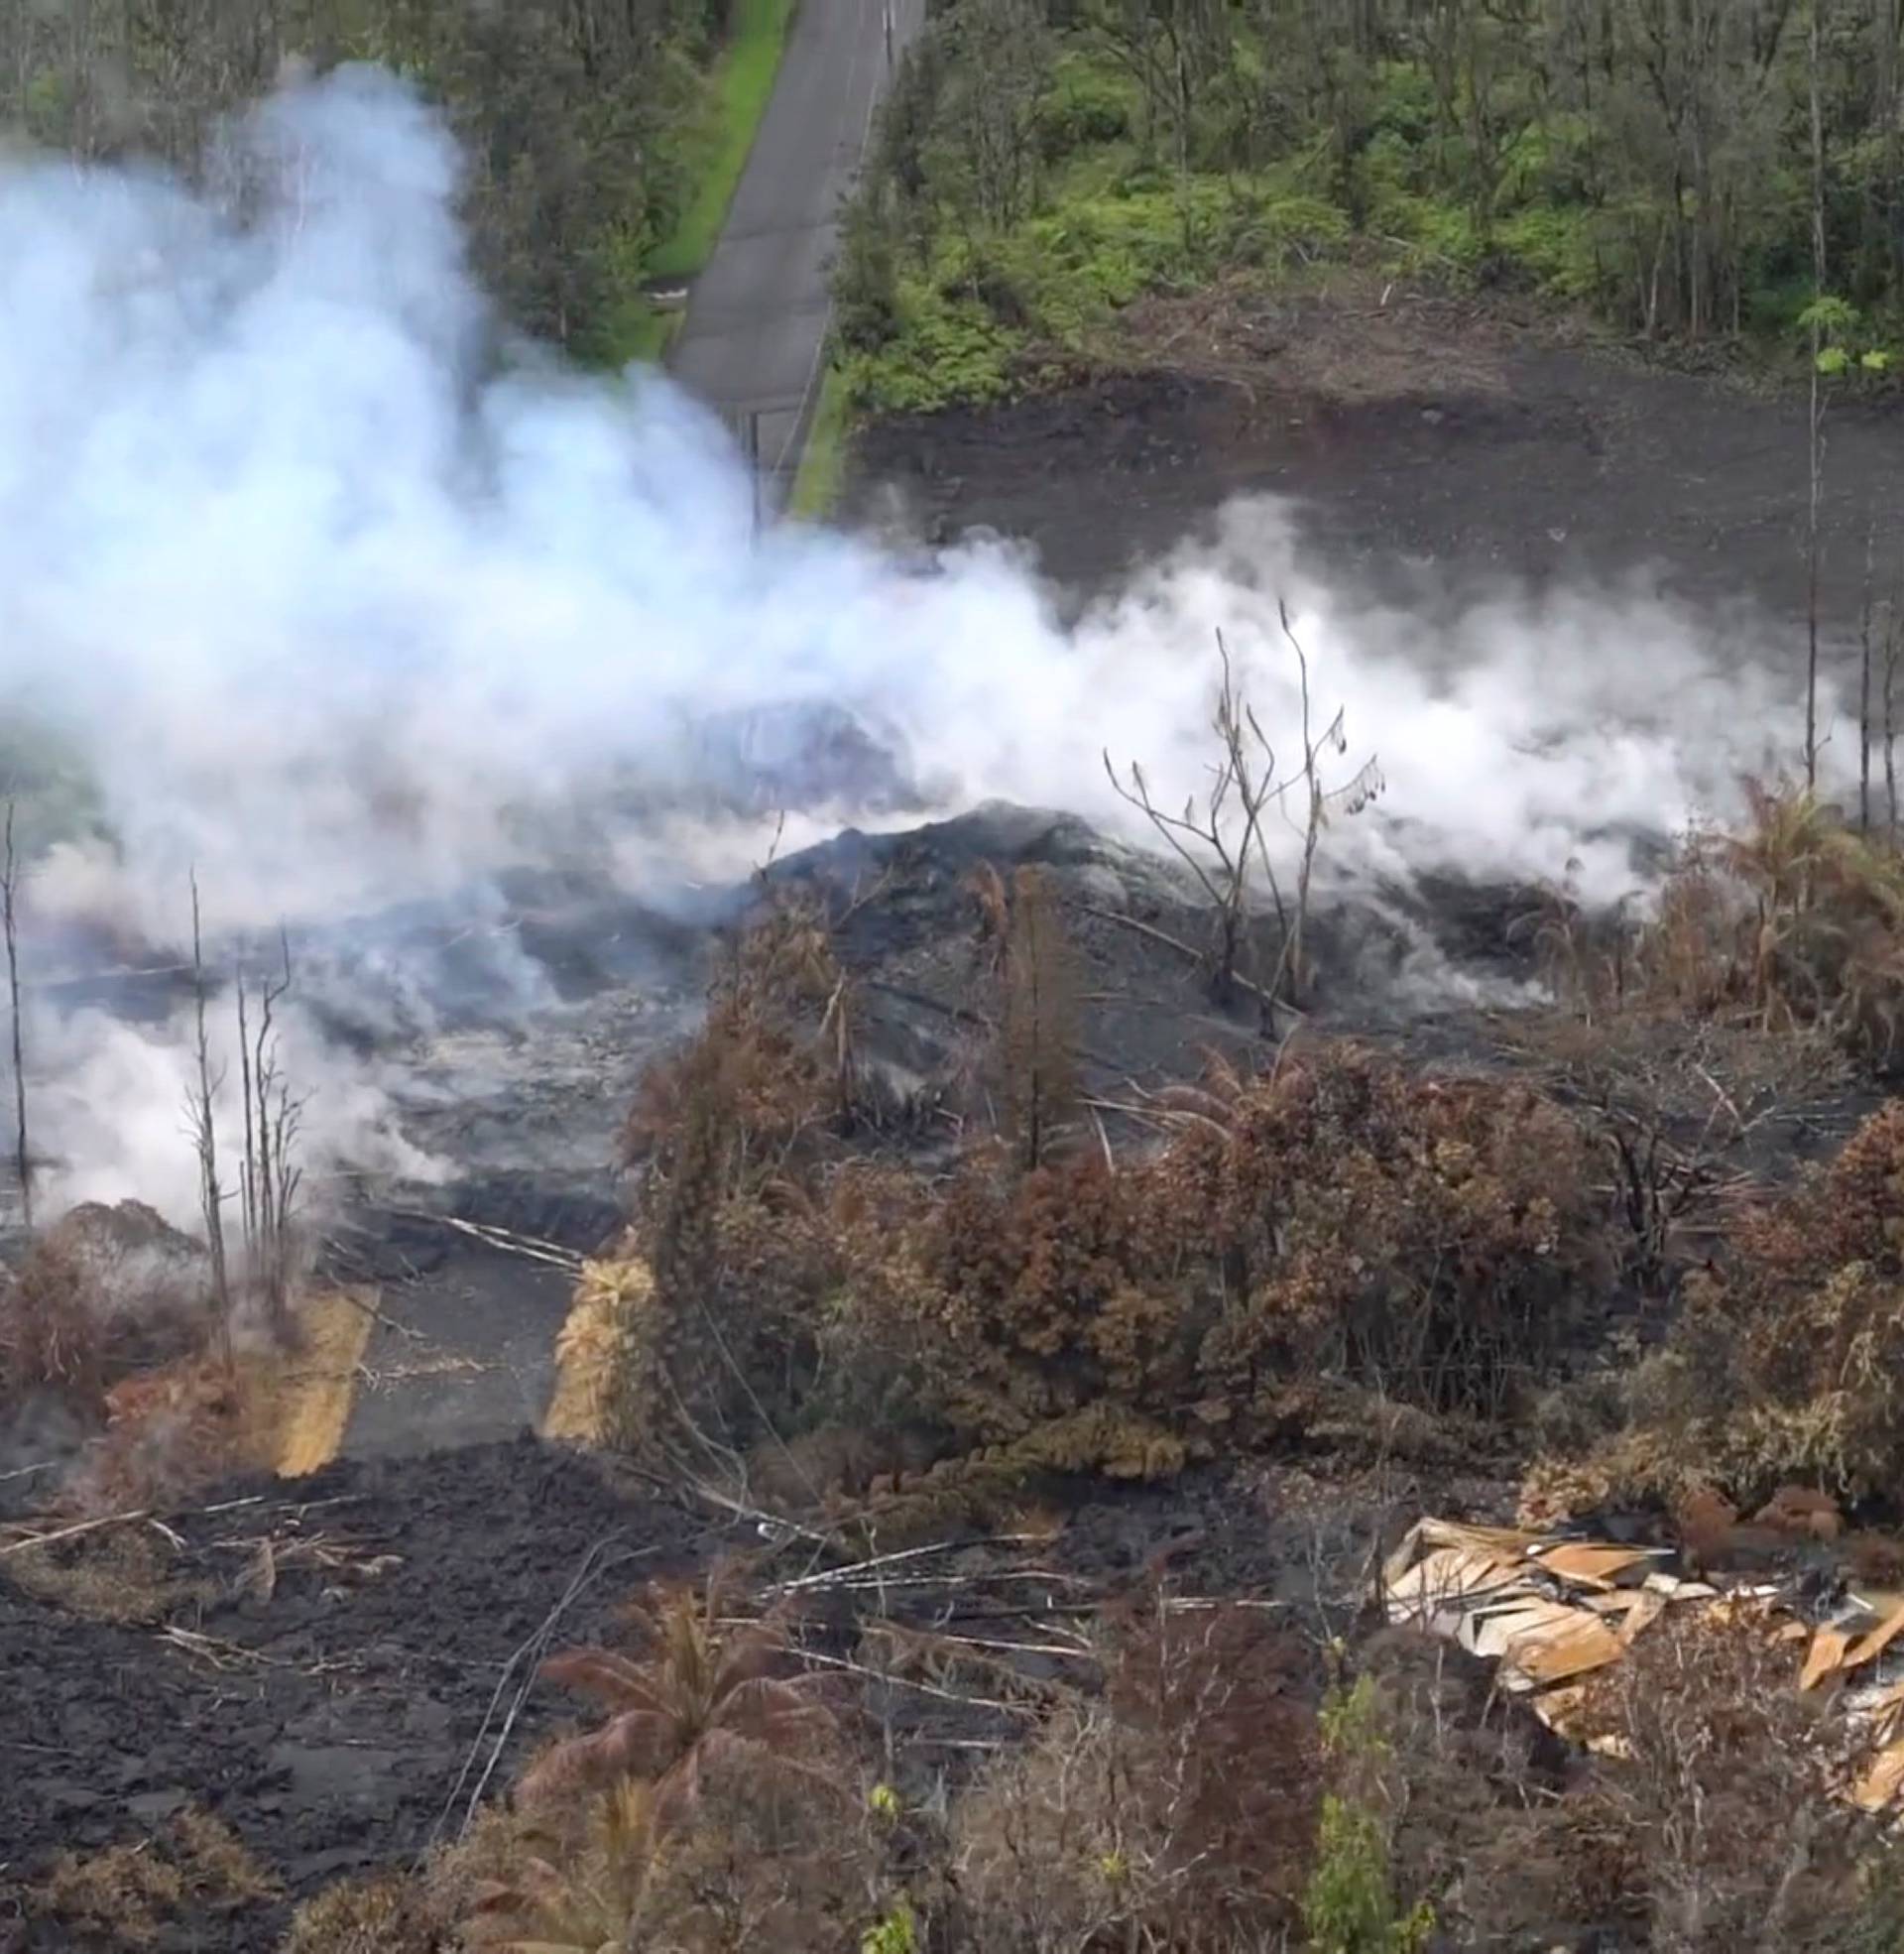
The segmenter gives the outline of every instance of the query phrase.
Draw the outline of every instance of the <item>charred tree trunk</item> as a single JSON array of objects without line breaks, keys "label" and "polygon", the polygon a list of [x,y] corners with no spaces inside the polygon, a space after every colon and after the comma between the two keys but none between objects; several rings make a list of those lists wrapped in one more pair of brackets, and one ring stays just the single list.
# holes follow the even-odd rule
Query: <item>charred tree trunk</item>
[{"label": "charred tree trunk", "polygon": [[10,994],[12,1059],[15,1087],[17,1168],[24,1224],[30,1232],[34,1225],[31,1158],[29,1148],[27,1094],[24,1065],[24,1039],[17,923],[18,862],[15,845],[15,805],[10,799],[6,811],[4,841],[4,873],[0,880],[0,911],[3,915]]}]

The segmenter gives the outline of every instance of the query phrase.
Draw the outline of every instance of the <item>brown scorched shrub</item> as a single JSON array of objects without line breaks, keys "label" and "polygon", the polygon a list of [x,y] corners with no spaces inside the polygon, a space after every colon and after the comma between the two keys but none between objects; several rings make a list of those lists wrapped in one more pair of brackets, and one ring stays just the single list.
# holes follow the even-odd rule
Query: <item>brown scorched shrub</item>
[{"label": "brown scorched shrub", "polygon": [[1627,1389],[1631,1424],[1607,1447],[1610,1482],[1617,1490],[1672,1492],[1694,1474],[1709,1477],[1743,1504],[1755,1504],[1783,1482],[1797,1481],[1855,1498],[1893,1490],[1904,1475],[1904,1102],[1892,1101],[1867,1120],[1833,1162],[1798,1188],[1740,1213],[1722,1265],[1689,1281],[1683,1310],[1664,1349],[1641,1364]]},{"label": "brown scorched shrub", "polygon": [[1617,918],[1591,918],[1569,896],[1560,894],[1534,934],[1560,995],[1598,1019],[1622,1008],[1732,1026],[1783,1037],[1802,1030],[1832,1039],[1856,1060],[1889,1072],[1904,1054],[1904,854],[1893,837],[1859,831],[1836,808],[1801,787],[1745,781],[1743,817],[1731,827],[1705,826],[1690,833],[1650,915],[1635,927]]},{"label": "brown scorched shrub", "polygon": [[1213,1950],[1287,1944],[1312,1850],[1321,1781],[1316,1720],[1299,1649],[1250,1609],[1227,1604],[1191,1611],[1150,1594],[1111,1628],[1103,1697],[1064,1702],[1026,1745],[1005,1751],[953,1806],[951,1826],[968,1944],[1009,1954],[1039,1954],[1055,1948]]},{"label": "brown scorched shrub", "polygon": [[628,1428],[665,1434],[687,1425],[732,1454],[825,1424],[903,1422],[943,1432],[952,1451],[1007,1453],[1016,1465],[1152,1477],[1174,1471],[1219,1428],[1238,1434],[1282,1428],[1334,1390],[1371,1392],[1433,1411],[1493,1418],[1515,1410],[1607,1284],[1603,1220],[1579,1130],[1537,1094],[1491,1078],[1421,1075],[1353,1045],[1320,1045],[1254,1080],[1222,1073],[1172,1106],[1170,1135],[1155,1151],[1112,1161],[1098,1149],[1025,1169],[1004,1146],[972,1153],[943,1179],[865,1160],[736,1174],[732,1141],[675,1132],[672,1173],[630,1247],[652,1258],[656,1281],[627,1341]]}]

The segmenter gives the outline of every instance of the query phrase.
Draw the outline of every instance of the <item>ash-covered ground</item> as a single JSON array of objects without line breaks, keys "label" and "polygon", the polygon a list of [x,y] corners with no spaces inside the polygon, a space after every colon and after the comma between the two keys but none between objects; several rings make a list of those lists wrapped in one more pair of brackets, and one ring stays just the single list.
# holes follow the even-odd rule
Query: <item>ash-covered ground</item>
[{"label": "ash-covered ground", "polygon": [[[823,895],[859,998],[862,1047],[913,1109],[901,1143],[924,1158],[953,1147],[960,1110],[933,1090],[983,1038],[974,869],[1037,863],[1051,872],[1081,967],[1083,1086],[1112,1148],[1144,1144],[1143,1095],[1227,1055],[1261,1055],[1266,1033],[1254,1008],[1217,1009],[1192,958],[1209,922],[1181,866],[1061,812],[993,804],[922,825],[902,819],[907,770],[873,734],[839,718],[729,729],[702,753],[759,822],[752,848],[714,874],[643,876],[587,821],[548,866],[498,877],[468,909],[439,904],[312,933],[295,945],[301,994],[327,1048],[350,1055],[404,1149],[337,1162],[320,1187],[331,1270],[376,1283],[381,1316],[366,1353],[339,1463],[298,1486],[240,1486],[154,1531],[60,1554],[55,1581],[0,1577],[0,1662],[13,1679],[0,1720],[0,1948],[79,1946],[68,1928],[28,1925],[23,1890],[55,1853],[154,1835],[186,1804],[221,1818],[283,1884],[283,1896],[191,1910],[152,1946],[271,1948],[292,1900],[345,1872],[408,1860],[458,1817],[485,1769],[504,1780],[564,1710],[546,1690],[518,1695],[541,1641],[595,1633],[632,1581],[761,1541],[751,1527],[656,1499],[527,1435],[545,1406],[573,1261],[616,1232],[626,1207],[617,1137],[645,1064],[696,1025],[722,936],[762,894],[746,863],[766,859],[774,811],[853,799],[872,810],[857,826],[775,854],[768,881]],[[964,418],[873,442],[873,468],[896,474],[901,438],[948,530],[979,522],[1049,540],[1065,573],[1088,582],[1198,518],[1222,493],[1263,485],[1253,442],[1268,442],[1275,472],[1316,461],[1322,512],[1351,511],[1354,555],[1515,557],[1498,537],[1557,527],[1546,504],[1502,491],[1503,474],[1601,451],[1546,411],[1507,415],[1490,380],[1491,412],[1448,412],[1447,398],[1324,414],[1289,447],[1287,417],[1220,413],[1209,398],[1064,401],[1028,410],[1034,458]],[[1376,1485],[1327,1461],[1213,1471],[1163,1491],[1078,1490],[1056,1565],[1108,1594],[1173,1537],[1197,1586],[1346,1611],[1377,1530],[1410,1503],[1498,1516],[1509,1462],[1444,1474],[1430,1490],[1392,1469]],[[1536,979],[1537,888],[1449,877],[1320,899],[1313,1017],[1270,1027],[1274,1038],[1342,1032],[1396,1041],[1425,1062],[1523,1063],[1501,1027]],[[190,995],[177,956],[103,936],[58,972],[60,1002],[162,1019]],[[1830,1149],[1856,1106],[1835,1088],[1754,1129],[1763,1161]],[[1629,523],[1620,560],[1676,546],[1654,509],[1610,494],[1600,459],[1574,486],[1604,526]],[[1747,438],[1761,406],[1701,391],[1698,414],[1733,417],[1728,454],[1759,456],[1760,556],[1779,458]],[[1594,368],[1592,402],[1649,425],[1665,382]],[[1398,460],[1360,443],[1405,417],[1415,444]],[[1704,529],[1687,546],[1702,576],[1714,546]]]}]

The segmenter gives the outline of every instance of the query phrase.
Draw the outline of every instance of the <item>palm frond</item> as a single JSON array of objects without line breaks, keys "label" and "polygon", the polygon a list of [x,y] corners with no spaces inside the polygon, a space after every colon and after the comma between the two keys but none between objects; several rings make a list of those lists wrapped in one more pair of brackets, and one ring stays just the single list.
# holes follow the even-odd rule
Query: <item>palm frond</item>
[{"label": "palm frond", "polygon": [[631,1707],[657,1710],[662,1707],[650,1672],[629,1657],[601,1648],[587,1647],[562,1651],[543,1660],[539,1673],[546,1679],[589,1696],[611,1708]]}]

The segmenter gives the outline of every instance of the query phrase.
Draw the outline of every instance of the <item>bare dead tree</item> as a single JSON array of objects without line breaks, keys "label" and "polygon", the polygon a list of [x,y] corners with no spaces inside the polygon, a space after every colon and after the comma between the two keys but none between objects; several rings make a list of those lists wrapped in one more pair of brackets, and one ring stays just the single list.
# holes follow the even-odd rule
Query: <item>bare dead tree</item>
[{"label": "bare dead tree", "polygon": [[[1268,1031],[1278,1004],[1297,1005],[1303,986],[1302,948],[1313,868],[1321,831],[1332,813],[1357,811],[1381,790],[1381,775],[1372,758],[1342,788],[1325,789],[1321,773],[1326,752],[1347,753],[1344,714],[1339,710],[1320,737],[1314,733],[1308,663],[1283,610],[1282,628],[1297,657],[1301,699],[1301,766],[1294,772],[1280,770],[1275,752],[1240,686],[1222,633],[1217,637],[1222,675],[1212,725],[1219,743],[1210,792],[1201,808],[1192,795],[1179,816],[1158,807],[1139,764],[1130,763],[1129,785],[1120,780],[1107,751],[1103,761],[1115,792],[1141,811],[1193,873],[1215,911],[1209,962],[1216,999],[1228,1005],[1240,989],[1257,998]],[[1302,840],[1295,905],[1286,903],[1264,832],[1265,815],[1272,805],[1287,813],[1289,796],[1300,788],[1305,812],[1296,829]],[[1257,874],[1268,891],[1281,937],[1277,960],[1268,983],[1255,982],[1242,971],[1250,947],[1250,885]]]},{"label": "bare dead tree", "polygon": [[24,1040],[18,947],[17,911],[19,868],[15,845],[15,802],[9,798],[6,811],[4,839],[4,865],[0,872],[0,915],[3,918],[10,992],[12,1056],[15,1090],[17,1167],[24,1223],[30,1232],[33,1226],[32,1172],[29,1146],[26,1080],[24,1066]]},{"label": "bare dead tree", "polygon": [[1274,752],[1238,687],[1227,645],[1219,631],[1220,685],[1212,723],[1219,740],[1219,758],[1212,768],[1212,786],[1202,807],[1190,795],[1180,816],[1158,807],[1139,762],[1130,762],[1128,785],[1120,780],[1107,749],[1102,758],[1113,790],[1144,815],[1196,878],[1214,911],[1209,960],[1213,988],[1219,1003],[1230,1004],[1239,988],[1257,989],[1242,975],[1249,942],[1251,856],[1260,860],[1279,922],[1284,915],[1281,892],[1264,847],[1261,817],[1276,793],[1277,770]]},{"label": "bare dead tree", "polygon": [[224,1078],[222,1069],[214,1071],[210,1054],[207,1015],[208,985],[203,959],[200,898],[194,870],[190,880],[192,918],[192,961],[195,1016],[195,1083],[187,1104],[187,1120],[199,1166],[201,1207],[211,1268],[215,1336],[221,1359],[228,1367],[232,1361],[231,1292],[223,1226],[223,1190],[220,1182],[215,1128],[214,1104]]},{"label": "bare dead tree", "polygon": [[305,1101],[293,1093],[283,1071],[275,1012],[294,982],[287,934],[280,929],[280,974],[262,979],[257,993],[258,1017],[255,1033],[250,1022],[250,998],[242,965],[236,986],[244,1108],[244,1158],[241,1184],[247,1266],[259,1285],[274,1329],[282,1335],[290,1323],[296,1268],[295,1208],[302,1177],[296,1156]]},{"label": "bare dead tree", "polygon": [[241,955],[235,975],[235,996],[241,1075],[241,1098],[243,1125],[243,1169],[241,1177],[242,1216],[245,1239],[248,1245],[255,1240],[258,1224],[254,1167],[256,1145],[246,970]]},{"label": "bare dead tree", "polygon": [[1870,790],[1872,727],[1872,650],[1875,514],[1868,518],[1860,613],[1859,757],[1859,831],[1868,834],[1870,825]]},{"label": "bare dead tree", "polygon": [[1888,831],[1894,843],[1898,834],[1898,795],[1896,766],[1896,681],[1900,648],[1900,607],[1898,591],[1894,588],[1886,603],[1882,687],[1883,752]]}]

